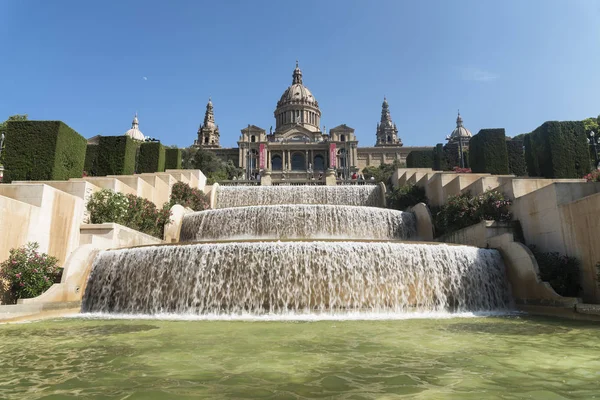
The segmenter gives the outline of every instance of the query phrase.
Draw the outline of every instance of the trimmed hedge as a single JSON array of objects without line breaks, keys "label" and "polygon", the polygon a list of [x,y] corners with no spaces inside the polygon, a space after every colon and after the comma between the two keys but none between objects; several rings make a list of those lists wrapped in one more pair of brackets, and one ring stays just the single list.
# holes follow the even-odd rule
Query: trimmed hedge
[{"label": "trimmed hedge", "polygon": [[582,121],[548,121],[526,136],[525,147],[528,172],[530,176],[540,176],[551,179],[570,178],[579,178],[590,172],[590,160],[587,139]]},{"label": "trimmed hedge", "polygon": [[97,176],[98,158],[98,145],[87,144],[87,147],[85,156],[84,169],[88,176]]},{"label": "trimmed hedge", "polygon": [[510,173],[516,176],[527,176],[527,169],[525,161],[523,146],[524,146],[524,141],[513,138],[513,139],[506,142],[508,158],[508,164]]},{"label": "trimmed hedge", "polygon": [[181,149],[175,148],[166,148],[165,151],[165,169],[182,169],[182,153]]},{"label": "trimmed hedge", "polygon": [[138,159],[137,169],[139,173],[145,173],[164,172],[165,168],[165,147],[159,142],[146,142],[141,144]]},{"label": "trimmed hedge", "polygon": [[509,170],[505,130],[502,128],[498,129],[482,129],[470,139],[469,146],[469,164],[472,172],[477,173],[508,174]]},{"label": "trimmed hedge", "polygon": [[411,151],[408,155],[406,159],[407,168],[433,168],[434,164],[434,150],[424,150],[422,151]]},{"label": "trimmed hedge", "polygon": [[61,121],[9,121],[7,125],[5,147],[3,154],[4,166],[6,170],[4,176],[4,182],[9,183],[16,180],[67,180],[71,178],[78,178],[82,176],[85,158],[87,140],[67,125]]},{"label": "trimmed hedge", "polygon": [[444,171],[449,170],[448,162],[446,154],[444,150],[444,145],[440,143],[436,145],[433,151],[433,169],[437,171]]},{"label": "trimmed hedge", "polygon": [[135,173],[136,155],[137,145],[133,139],[128,136],[104,136],[100,137],[97,152],[98,152],[97,161],[97,176],[116,175],[129,175]]}]

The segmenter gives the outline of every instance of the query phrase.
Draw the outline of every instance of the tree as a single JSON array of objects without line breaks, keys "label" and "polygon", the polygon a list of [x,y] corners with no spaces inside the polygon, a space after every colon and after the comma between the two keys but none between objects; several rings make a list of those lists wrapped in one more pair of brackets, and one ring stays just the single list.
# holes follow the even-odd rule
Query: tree
[{"label": "tree", "polygon": [[403,163],[398,160],[394,160],[392,164],[382,164],[378,166],[368,166],[363,169],[363,174],[367,180],[373,177],[376,182],[382,182],[386,184],[390,183],[390,180],[394,172],[398,169],[407,167]]},{"label": "tree", "polygon": [[7,120],[1,123],[0,124],[0,133],[2,133],[6,131],[7,127],[7,123],[10,121],[23,121],[28,120],[28,115],[26,114],[17,114],[15,115],[9,116]]},{"label": "tree", "polygon": [[600,127],[599,129],[600,123],[600,115],[596,118],[593,117],[583,120],[584,128],[587,137],[592,131],[595,132],[597,136],[600,132],[599,133]]},{"label": "tree", "polygon": [[242,169],[235,166],[231,160],[225,162],[218,157],[215,153],[209,150],[201,149],[197,149],[192,159],[193,168],[201,170],[207,178],[207,183],[211,184],[218,181],[225,180],[230,180],[239,177],[242,173]]},{"label": "tree", "polygon": [[223,164],[222,160],[218,158],[214,152],[203,149],[198,149],[193,157],[193,165],[195,169],[200,169],[207,177],[211,174],[215,173],[223,168]]},{"label": "tree", "polygon": [[[2,135],[6,133],[7,127],[9,121],[23,121],[28,120],[28,115],[26,114],[17,114],[15,115],[9,116],[7,120],[1,123],[0,124],[0,139]],[[0,166],[3,164],[1,154],[2,156],[3,151],[2,151],[5,144],[4,141],[0,140],[0,153]]]},{"label": "tree", "polygon": [[194,157],[196,153],[199,150],[195,147],[191,146],[190,147],[184,148],[181,149],[182,155],[182,169],[194,169]]}]

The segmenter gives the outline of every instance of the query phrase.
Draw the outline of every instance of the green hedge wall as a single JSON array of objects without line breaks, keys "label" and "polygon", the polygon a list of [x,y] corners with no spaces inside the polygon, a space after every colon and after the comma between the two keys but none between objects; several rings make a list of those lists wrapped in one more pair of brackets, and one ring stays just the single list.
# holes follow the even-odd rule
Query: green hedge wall
[{"label": "green hedge wall", "polygon": [[181,149],[171,148],[166,148],[165,151],[165,169],[182,169],[182,153]]},{"label": "green hedge wall", "polygon": [[407,168],[433,168],[434,164],[434,150],[423,150],[421,151],[411,151],[408,155],[406,159]]},{"label": "green hedge wall", "polygon": [[469,164],[472,172],[477,173],[508,174],[509,170],[505,130],[502,128],[498,129],[482,129],[470,139],[469,146]]},{"label": "green hedge wall", "polygon": [[88,176],[96,176],[98,167],[98,145],[87,144],[84,166],[84,170]]},{"label": "green hedge wall", "polygon": [[550,121],[543,124],[528,135],[525,142],[526,158],[529,176],[540,176],[553,179],[566,178],[580,178],[587,174],[591,169],[587,139],[582,121]]},{"label": "green hedge wall", "polygon": [[448,162],[446,154],[444,150],[444,145],[440,143],[436,145],[433,151],[434,155],[433,162],[433,169],[437,171],[444,171],[449,170]]},{"label": "green hedge wall", "polygon": [[165,172],[165,147],[159,142],[146,142],[141,144],[138,159],[137,169],[139,173],[144,173]]},{"label": "green hedge wall", "polygon": [[17,180],[67,180],[71,178],[81,178],[83,171],[87,140],[63,122],[59,121],[8,121],[7,126],[5,144],[3,155],[5,171],[4,182],[8,183]]},{"label": "green hedge wall", "polygon": [[506,142],[508,158],[508,164],[510,173],[516,176],[527,176],[527,170],[524,153],[523,147],[524,145],[524,141],[513,138],[513,139]]},{"label": "green hedge wall", "polygon": [[97,162],[97,176],[116,175],[129,175],[135,172],[137,144],[128,136],[101,136],[99,140]]}]

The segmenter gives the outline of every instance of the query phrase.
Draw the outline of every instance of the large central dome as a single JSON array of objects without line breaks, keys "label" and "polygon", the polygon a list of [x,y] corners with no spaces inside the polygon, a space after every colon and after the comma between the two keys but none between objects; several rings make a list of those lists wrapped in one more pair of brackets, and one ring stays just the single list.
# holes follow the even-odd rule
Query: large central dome
[{"label": "large central dome", "polygon": [[303,85],[302,77],[302,73],[296,61],[296,67],[293,72],[293,79],[292,84],[285,90],[277,104],[277,107],[274,113],[276,120],[276,131],[282,131],[297,125],[301,125],[306,129],[314,132],[319,131],[320,118],[321,114],[318,103],[308,88]]},{"label": "large central dome", "polygon": [[318,103],[308,88],[303,85],[302,78],[302,73],[297,64],[293,74],[293,81],[292,85],[287,88],[282,95],[278,103],[277,104],[277,108],[287,104],[311,104],[318,108]]}]

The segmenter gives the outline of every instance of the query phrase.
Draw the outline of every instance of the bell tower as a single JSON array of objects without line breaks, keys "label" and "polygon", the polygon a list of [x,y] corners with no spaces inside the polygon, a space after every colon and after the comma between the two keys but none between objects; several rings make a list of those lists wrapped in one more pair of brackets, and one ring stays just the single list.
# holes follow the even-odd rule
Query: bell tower
[{"label": "bell tower", "polygon": [[197,133],[198,137],[195,144],[199,147],[208,148],[220,148],[220,135],[218,126],[215,123],[213,105],[210,97],[206,106],[206,110],[204,120]]},{"label": "bell tower", "polygon": [[385,96],[382,104],[381,121],[377,124],[376,139],[375,147],[382,146],[401,146],[403,145],[401,140],[398,136],[398,130],[395,123],[393,123],[391,117],[389,109],[389,105]]}]

